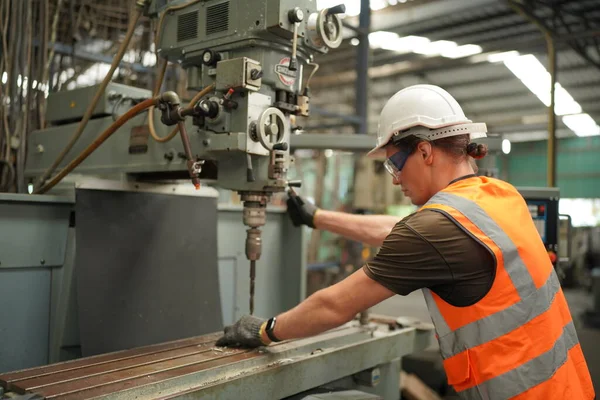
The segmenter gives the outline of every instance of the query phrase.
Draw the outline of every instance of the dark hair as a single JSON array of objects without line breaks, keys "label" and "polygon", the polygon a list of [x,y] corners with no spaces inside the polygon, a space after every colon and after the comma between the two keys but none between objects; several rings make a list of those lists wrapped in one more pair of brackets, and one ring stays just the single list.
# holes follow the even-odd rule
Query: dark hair
[{"label": "dark hair", "polygon": [[[474,142],[470,142],[470,137],[467,133],[462,135],[457,135],[431,141],[432,146],[442,149],[447,153],[459,158],[463,158],[469,156],[475,159],[481,159],[487,154],[488,148],[486,144],[479,144]],[[416,149],[417,145],[425,140],[413,135],[407,137],[393,142],[399,149],[407,150],[411,153]]]}]

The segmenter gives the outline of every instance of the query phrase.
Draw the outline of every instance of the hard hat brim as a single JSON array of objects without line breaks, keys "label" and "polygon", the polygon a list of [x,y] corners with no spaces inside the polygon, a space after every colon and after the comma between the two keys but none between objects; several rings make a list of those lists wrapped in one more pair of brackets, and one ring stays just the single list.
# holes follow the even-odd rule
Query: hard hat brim
[{"label": "hard hat brim", "polygon": [[387,144],[388,143],[384,143],[377,146],[371,150],[367,153],[367,157],[377,157],[384,156],[385,154],[385,147]]}]

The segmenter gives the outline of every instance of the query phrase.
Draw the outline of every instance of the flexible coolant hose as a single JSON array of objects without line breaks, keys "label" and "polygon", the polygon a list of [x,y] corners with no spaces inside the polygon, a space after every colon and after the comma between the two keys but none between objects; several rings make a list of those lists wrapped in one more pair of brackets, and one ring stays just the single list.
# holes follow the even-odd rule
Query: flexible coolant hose
[{"label": "flexible coolant hose", "polygon": [[136,8],[130,21],[126,35],[117,53],[113,59],[110,69],[102,82],[95,95],[88,107],[76,131],[71,138],[68,144],[61,152],[57,158],[49,168],[44,173],[40,178],[36,186],[41,187],[57,168],[81,136],[100,98],[104,92],[115,71],[122,59],[124,54],[127,49],[133,35],[138,22],[143,12],[143,7],[136,7]]},{"label": "flexible coolant hose", "polygon": [[68,174],[72,171],[105,141],[118,129],[128,121],[141,112],[157,104],[159,98],[155,97],[150,99],[145,100],[135,106],[129,110],[118,119],[100,135],[85,149],[72,161],[50,181],[42,187],[34,191],[34,194],[41,194],[45,193],[57,184]]},{"label": "flexible coolant hose", "polygon": [[[179,127],[177,125],[166,137],[160,137],[156,132],[154,124],[154,107],[151,107],[149,111],[148,120],[148,127],[151,135],[154,140],[160,143],[164,143],[169,141],[175,137],[179,131]],[[188,108],[193,108],[196,103],[204,96],[211,92],[215,88],[214,84],[211,84],[196,94],[189,103]],[[161,65],[161,69],[159,72],[159,77],[161,73],[164,77],[164,70]],[[158,89],[155,87],[154,97],[158,94]],[[161,85],[157,82],[157,86],[159,89]],[[162,81],[162,78],[159,80]],[[165,63],[166,66],[166,60]]]}]

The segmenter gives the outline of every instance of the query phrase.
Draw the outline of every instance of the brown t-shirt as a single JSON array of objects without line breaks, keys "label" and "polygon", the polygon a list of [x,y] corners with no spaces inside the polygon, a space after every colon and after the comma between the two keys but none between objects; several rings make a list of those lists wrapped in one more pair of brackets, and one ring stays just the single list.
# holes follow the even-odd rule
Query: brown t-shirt
[{"label": "brown t-shirt", "polygon": [[398,294],[406,295],[418,289],[429,288],[447,302],[455,306],[468,306],[474,304],[487,294],[495,277],[495,259],[491,251],[442,213],[432,210],[423,210],[410,215],[398,222],[385,240],[377,255],[362,268],[369,277]]}]

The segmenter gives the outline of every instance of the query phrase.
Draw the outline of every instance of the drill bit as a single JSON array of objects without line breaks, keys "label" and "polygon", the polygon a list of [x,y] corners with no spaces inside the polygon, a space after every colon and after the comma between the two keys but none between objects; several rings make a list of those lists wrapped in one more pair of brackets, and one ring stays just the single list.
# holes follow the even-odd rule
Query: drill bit
[{"label": "drill bit", "polygon": [[250,315],[253,315],[254,309],[254,299],[255,283],[256,261],[251,259],[250,264]]}]

